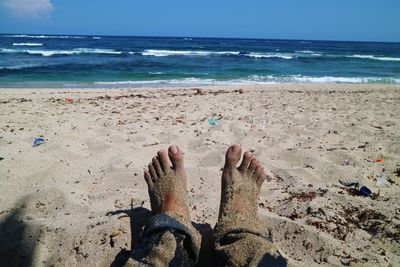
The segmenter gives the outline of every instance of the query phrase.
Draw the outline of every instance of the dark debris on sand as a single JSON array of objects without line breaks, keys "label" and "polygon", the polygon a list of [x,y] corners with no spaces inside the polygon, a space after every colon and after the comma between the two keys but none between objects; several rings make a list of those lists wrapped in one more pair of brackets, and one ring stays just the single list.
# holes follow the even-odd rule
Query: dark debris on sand
[{"label": "dark debris on sand", "polygon": [[[283,204],[293,202],[293,206],[285,211],[277,213],[291,220],[302,220],[308,225],[316,228],[331,235],[337,239],[345,241],[348,236],[354,233],[357,229],[365,231],[372,237],[386,239],[389,241],[400,242],[400,222],[397,217],[389,214],[385,214],[380,211],[368,206],[349,206],[338,203],[332,205],[321,207],[309,205],[309,203],[319,204],[314,201],[316,198],[324,196],[328,193],[328,189],[319,188],[318,190],[304,191],[289,191],[289,186],[282,190],[290,196],[278,202]],[[340,194],[346,192],[350,195],[355,196],[359,195],[358,190],[350,188],[341,188]],[[383,197],[378,193],[374,193],[370,199],[377,201],[387,201],[388,199]],[[259,203],[259,207],[273,212],[277,211],[276,207],[271,207],[264,203]],[[309,186],[310,190],[313,187]]]},{"label": "dark debris on sand", "polygon": [[[113,97],[108,95],[100,96],[89,98],[85,99],[91,104],[95,104],[97,102],[95,101],[104,100],[118,100],[122,99],[141,98],[149,98],[151,97],[141,94],[127,94],[125,95],[121,95],[115,96]],[[53,97],[49,99],[49,100],[54,103],[67,103],[65,99],[63,98],[53,98]],[[71,103],[74,102],[81,102],[79,101],[70,101]]]},{"label": "dark debris on sand", "polygon": [[321,189],[321,188],[316,191],[304,192],[292,192],[288,191],[289,197],[283,200],[286,201],[293,201],[291,200],[296,199],[300,202],[307,202],[311,201],[317,197],[318,196],[323,196],[329,191],[326,189]]},{"label": "dark debris on sand", "polygon": [[7,104],[11,102],[20,103],[28,102],[32,102],[32,99],[20,98],[12,98],[8,100],[2,100],[1,99],[0,104]]},{"label": "dark debris on sand", "polygon": [[400,224],[395,222],[390,218],[378,211],[369,208],[353,207],[348,208],[342,207],[343,211],[339,214],[334,216],[327,216],[321,208],[316,212],[310,212],[311,217],[306,220],[306,224],[313,226],[322,231],[328,233],[341,240],[345,240],[348,234],[352,233],[356,229],[360,229],[369,233],[372,237],[385,238],[396,241],[400,241]]},{"label": "dark debris on sand", "polygon": [[[195,96],[212,95],[216,96],[217,95],[221,94],[236,93],[243,94],[245,90],[241,89],[237,89],[232,91],[228,90],[204,90],[197,88],[195,88],[191,90],[193,91],[191,92],[179,93],[167,93],[168,96],[176,97],[177,96],[190,96],[195,95]],[[194,90],[194,93],[191,93],[193,92]]]}]

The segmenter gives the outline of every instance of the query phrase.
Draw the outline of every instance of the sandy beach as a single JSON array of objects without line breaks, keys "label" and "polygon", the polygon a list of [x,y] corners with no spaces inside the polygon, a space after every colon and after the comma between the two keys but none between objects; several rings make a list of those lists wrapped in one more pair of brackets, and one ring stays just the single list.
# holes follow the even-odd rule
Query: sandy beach
[{"label": "sandy beach", "polygon": [[[131,248],[136,244],[140,230],[149,215],[150,205],[143,170],[159,149],[167,149],[170,144],[179,145],[185,153],[190,208],[192,220],[204,236],[201,264],[205,265],[212,252],[212,241],[209,236],[217,220],[220,195],[220,180],[225,151],[231,144],[240,143],[244,150],[251,150],[269,170],[270,179],[264,183],[259,203],[259,213],[269,228],[274,242],[293,266],[400,266],[400,85],[346,84],[277,84],[270,85],[220,86],[196,88],[142,89],[0,89],[0,262],[6,266],[117,266],[125,262]],[[339,179],[357,179],[372,191],[371,197],[359,196],[357,192],[340,184]],[[47,143],[34,147],[32,143],[36,137],[43,137]],[[216,125],[210,125],[209,118],[214,119]]]}]

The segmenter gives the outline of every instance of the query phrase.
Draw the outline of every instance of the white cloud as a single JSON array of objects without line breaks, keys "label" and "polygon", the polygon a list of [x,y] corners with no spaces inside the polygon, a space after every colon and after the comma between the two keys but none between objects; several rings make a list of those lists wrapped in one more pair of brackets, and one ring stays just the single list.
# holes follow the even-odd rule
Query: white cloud
[{"label": "white cloud", "polygon": [[26,18],[38,17],[49,14],[53,9],[53,4],[48,0],[0,0],[5,8],[15,17]]}]

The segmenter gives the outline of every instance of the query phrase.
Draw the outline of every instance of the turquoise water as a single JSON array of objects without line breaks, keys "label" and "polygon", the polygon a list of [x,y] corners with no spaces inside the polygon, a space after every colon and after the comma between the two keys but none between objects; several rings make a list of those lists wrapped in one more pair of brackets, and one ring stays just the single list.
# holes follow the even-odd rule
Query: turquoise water
[{"label": "turquoise water", "polygon": [[149,37],[94,36],[38,35],[0,35],[0,87],[102,87],[163,86],[168,85],[177,86],[218,84],[290,83],[322,82],[341,83],[400,83],[400,43],[337,42],[325,41],[205,38]]}]

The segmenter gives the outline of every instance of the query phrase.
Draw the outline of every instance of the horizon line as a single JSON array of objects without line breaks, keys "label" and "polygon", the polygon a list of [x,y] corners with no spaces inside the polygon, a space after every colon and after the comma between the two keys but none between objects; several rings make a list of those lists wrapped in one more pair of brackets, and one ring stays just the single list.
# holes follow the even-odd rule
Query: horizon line
[{"label": "horizon line", "polygon": [[119,34],[115,35],[107,34],[80,34],[50,33],[5,33],[1,32],[0,35],[34,35],[41,36],[39,35],[60,36],[84,36],[97,37],[95,36],[104,37],[136,37],[159,38],[189,38],[212,39],[226,39],[259,40],[273,40],[280,41],[278,40],[287,41],[307,41],[322,42],[320,41],[327,42],[349,42],[370,43],[400,43],[400,41],[380,41],[352,40],[348,40],[316,39],[306,39],[284,38],[275,38],[253,37],[212,37],[200,36],[178,35],[165,36],[163,35],[135,35]]}]

